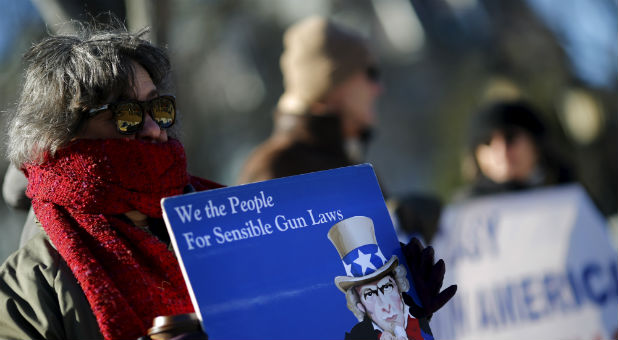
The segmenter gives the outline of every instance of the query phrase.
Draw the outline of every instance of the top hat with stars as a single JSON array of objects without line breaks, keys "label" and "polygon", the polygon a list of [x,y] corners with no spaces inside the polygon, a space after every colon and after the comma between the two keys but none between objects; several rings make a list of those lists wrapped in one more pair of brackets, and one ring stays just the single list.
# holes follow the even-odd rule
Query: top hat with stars
[{"label": "top hat with stars", "polygon": [[361,216],[355,216],[343,220],[332,226],[328,233],[328,237],[338,251],[346,271],[347,276],[337,276],[335,279],[336,286],[344,293],[352,287],[364,284],[381,278],[394,269],[398,264],[398,258],[394,255],[387,261],[377,244],[375,234],[373,221],[369,217]]}]

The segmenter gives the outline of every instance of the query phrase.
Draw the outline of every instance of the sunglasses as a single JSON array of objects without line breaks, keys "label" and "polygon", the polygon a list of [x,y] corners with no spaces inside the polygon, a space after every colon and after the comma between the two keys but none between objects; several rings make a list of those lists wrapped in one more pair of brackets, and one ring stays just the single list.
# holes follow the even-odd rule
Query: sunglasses
[{"label": "sunglasses", "polygon": [[146,101],[129,100],[116,103],[107,104],[88,110],[88,118],[92,117],[101,112],[108,110],[112,111],[118,133],[127,135],[134,134],[141,130],[143,126],[145,118],[145,113],[148,113],[161,129],[167,129],[173,125],[176,117],[175,100],[175,96],[165,95]]},{"label": "sunglasses", "polygon": [[368,66],[366,70],[366,75],[368,79],[372,82],[376,83],[380,82],[381,76],[380,70],[378,67],[374,66]]}]

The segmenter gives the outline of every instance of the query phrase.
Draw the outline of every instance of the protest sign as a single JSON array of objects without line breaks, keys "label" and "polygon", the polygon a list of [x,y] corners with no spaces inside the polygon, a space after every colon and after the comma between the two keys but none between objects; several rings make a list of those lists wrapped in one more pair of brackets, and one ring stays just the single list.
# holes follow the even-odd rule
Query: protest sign
[{"label": "protest sign", "polygon": [[[432,339],[425,320],[408,319],[408,309],[403,302],[401,293],[407,292],[414,297],[414,292],[402,283],[406,278],[405,261],[375,175],[370,164],[349,167],[167,198],[162,201],[164,216],[190,292],[193,303],[206,331],[211,339],[331,339],[344,338],[348,332],[351,337],[374,338],[382,331],[397,333],[415,332],[416,339]],[[347,308],[346,291],[363,286],[362,302],[382,303],[386,297],[393,298],[387,322],[375,321],[379,331],[374,330],[371,320],[363,320],[364,312]],[[364,304],[368,312],[374,307]]]},{"label": "protest sign", "polygon": [[442,216],[439,233],[433,243],[436,253],[446,261],[445,285],[458,284],[458,294],[430,322],[436,338],[463,339],[609,339],[618,328],[618,270],[616,249],[610,242],[605,221],[582,188],[578,184],[559,187],[486,197],[446,207]]}]

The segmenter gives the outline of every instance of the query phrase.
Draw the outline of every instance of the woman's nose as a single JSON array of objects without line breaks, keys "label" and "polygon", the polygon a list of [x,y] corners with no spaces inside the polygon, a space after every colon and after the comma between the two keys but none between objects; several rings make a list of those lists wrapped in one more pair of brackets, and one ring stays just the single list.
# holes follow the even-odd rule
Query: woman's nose
[{"label": "woman's nose", "polygon": [[144,121],[142,128],[136,135],[136,138],[156,142],[163,142],[167,141],[167,135],[164,129],[161,129],[157,123],[153,120],[150,114],[145,114]]}]

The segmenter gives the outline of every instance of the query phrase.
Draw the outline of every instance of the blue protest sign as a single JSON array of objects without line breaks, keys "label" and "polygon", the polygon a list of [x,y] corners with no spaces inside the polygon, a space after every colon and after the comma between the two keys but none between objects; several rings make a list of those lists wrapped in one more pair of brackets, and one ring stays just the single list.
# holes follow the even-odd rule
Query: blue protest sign
[{"label": "blue protest sign", "polygon": [[[162,201],[165,219],[196,309],[211,339],[341,339],[357,325],[370,326],[373,336],[380,332],[408,332],[416,324],[416,335],[431,339],[430,331],[420,326],[416,319],[408,320],[408,310],[401,297],[401,293],[415,294],[402,283],[406,279],[405,262],[377,181],[371,165],[360,165],[168,198]],[[391,297],[388,315],[379,315],[362,323],[365,313],[357,307],[369,312]],[[347,299],[359,299],[352,304],[355,311],[347,308]],[[346,298],[348,290],[353,290],[352,297]]]}]

